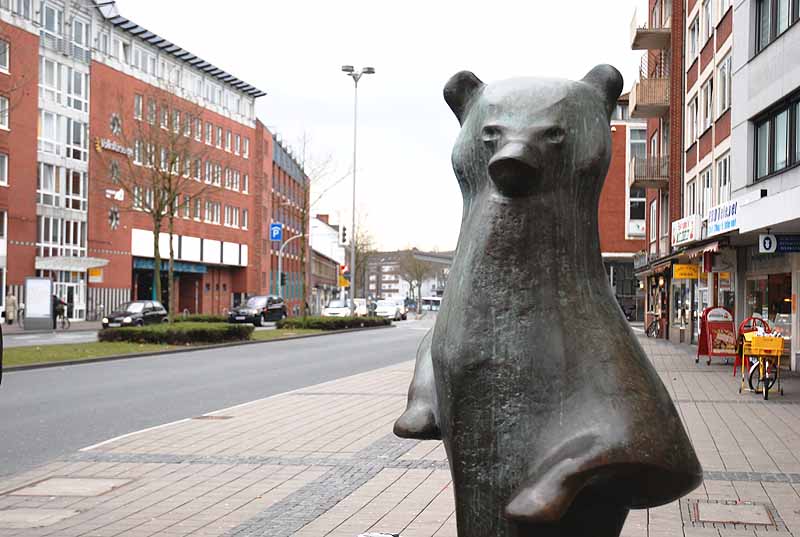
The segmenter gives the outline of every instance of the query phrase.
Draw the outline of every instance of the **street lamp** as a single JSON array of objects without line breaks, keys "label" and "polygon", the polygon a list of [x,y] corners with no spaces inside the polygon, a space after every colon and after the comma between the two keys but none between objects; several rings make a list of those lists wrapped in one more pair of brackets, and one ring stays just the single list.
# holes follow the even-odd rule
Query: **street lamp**
[{"label": "street lamp", "polygon": [[354,300],[355,296],[356,270],[356,208],[356,177],[357,133],[357,123],[358,83],[361,77],[366,74],[374,74],[376,70],[372,67],[365,67],[358,71],[351,65],[343,65],[341,70],[353,79],[354,83],[354,121],[353,156],[352,207],[351,248],[351,258],[350,267],[351,279],[350,284],[351,314],[355,313],[355,304]]},{"label": "street lamp", "polygon": [[277,295],[283,299],[282,290],[282,284],[281,277],[282,279],[283,261],[283,253],[286,246],[293,241],[302,237],[304,237],[302,233],[294,236],[290,238],[281,244],[278,254],[278,262]]}]

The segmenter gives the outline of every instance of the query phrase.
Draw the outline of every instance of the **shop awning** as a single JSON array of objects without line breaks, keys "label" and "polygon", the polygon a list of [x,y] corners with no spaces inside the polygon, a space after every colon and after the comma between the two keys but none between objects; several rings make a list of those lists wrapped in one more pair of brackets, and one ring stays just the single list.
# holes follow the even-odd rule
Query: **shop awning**
[{"label": "shop awning", "polygon": [[697,257],[707,252],[715,253],[719,251],[720,246],[719,241],[715,241],[704,245],[687,250],[685,254],[690,258]]},{"label": "shop awning", "polygon": [[106,259],[86,257],[58,256],[50,257],[35,257],[35,270],[45,270],[75,272],[84,272],[90,269],[102,267],[110,263]]}]

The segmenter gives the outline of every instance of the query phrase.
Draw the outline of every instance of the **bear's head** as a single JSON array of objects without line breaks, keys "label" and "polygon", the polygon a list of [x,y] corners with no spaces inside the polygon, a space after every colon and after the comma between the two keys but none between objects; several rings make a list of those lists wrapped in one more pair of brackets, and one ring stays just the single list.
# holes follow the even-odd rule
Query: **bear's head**
[{"label": "bear's head", "polygon": [[609,121],[623,86],[622,75],[613,66],[601,65],[594,68],[580,81],[532,78],[519,78],[485,85],[470,71],[459,72],[450,79],[444,88],[444,98],[463,126],[453,150],[452,158],[454,169],[466,198],[484,188],[491,188],[505,198],[518,198],[544,192],[562,191],[565,195],[583,197],[588,192],[599,195],[610,162],[610,142]]}]

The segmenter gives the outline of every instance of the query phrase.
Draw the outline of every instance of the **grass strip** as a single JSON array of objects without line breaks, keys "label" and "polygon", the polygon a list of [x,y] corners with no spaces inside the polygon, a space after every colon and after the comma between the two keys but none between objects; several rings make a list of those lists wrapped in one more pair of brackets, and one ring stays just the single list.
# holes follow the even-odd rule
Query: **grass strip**
[{"label": "grass strip", "polygon": [[[4,368],[26,365],[81,360],[111,356],[166,351],[187,347],[184,345],[178,346],[155,344],[147,344],[124,342],[89,342],[80,343],[14,347],[4,349],[3,358],[3,364]],[[282,330],[264,330],[254,331],[251,341],[267,341],[320,333],[324,331],[316,329],[284,329]],[[200,344],[195,347],[202,349],[205,345]]]}]

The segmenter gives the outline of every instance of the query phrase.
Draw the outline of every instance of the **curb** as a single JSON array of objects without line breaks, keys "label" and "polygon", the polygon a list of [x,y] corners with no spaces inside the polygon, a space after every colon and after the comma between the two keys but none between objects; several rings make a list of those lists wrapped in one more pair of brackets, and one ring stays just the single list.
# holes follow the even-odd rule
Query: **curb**
[{"label": "curb", "polygon": [[356,332],[394,328],[394,324],[386,326],[368,327],[328,331],[315,334],[307,334],[261,341],[244,341],[218,344],[182,347],[170,350],[138,353],[132,353],[99,357],[82,360],[72,360],[48,363],[30,364],[15,366],[3,367],[2,372],[7,373],[18,371],[41,369],[56,367],[114,361],[135,358],[151,357],[169,354],[179,354],[197,351],[261,344],[266,344],[278,342]]},{"label": "curb", "polygon": [[9,336],[8,337],[20,335],[52,334],[84,333],[91,332],[98,332],[100,329],[86,328],[77,329],[57,330],[47,330],[13,331],[9,332],[4,330],[2,333],[3,337]]}]

